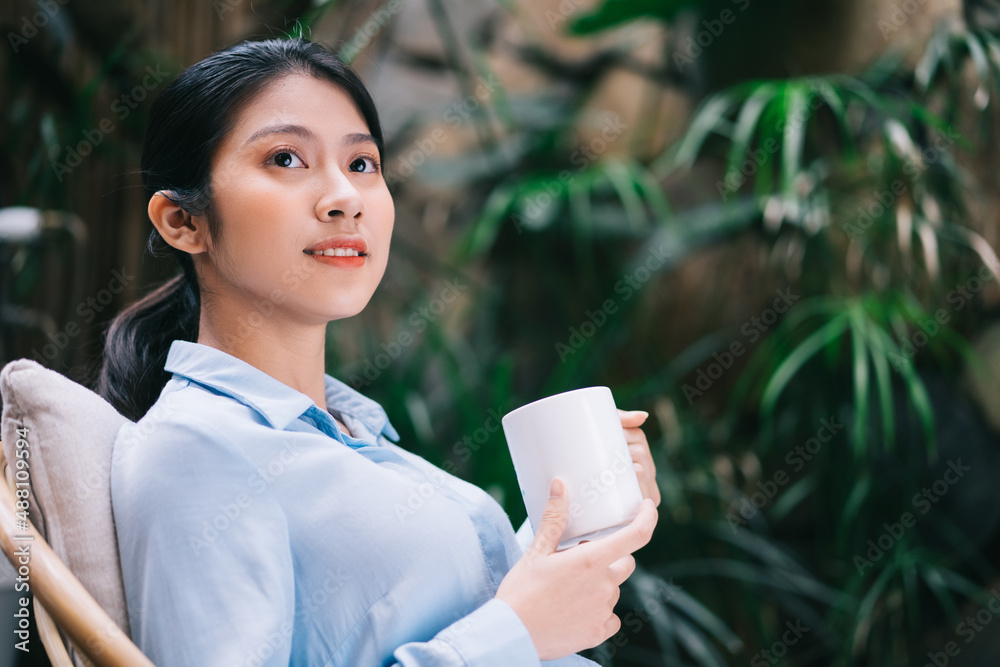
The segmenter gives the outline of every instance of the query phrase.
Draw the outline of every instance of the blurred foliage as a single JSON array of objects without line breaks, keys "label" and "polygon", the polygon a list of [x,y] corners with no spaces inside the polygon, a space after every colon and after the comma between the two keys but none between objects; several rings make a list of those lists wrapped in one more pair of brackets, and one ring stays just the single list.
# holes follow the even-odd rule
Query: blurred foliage
[{"label": "blurred foliage", "polygon": [[[864,71],[739,82],[706,96],[672,72],[666,42],[663,69],[644,72],[652,84],[674,88],[698,104],[682,137],[660,156],[634,150],[587,151],[588,139],[613,122],[593,108],[598,85],[625,60],[626,44],[603,45],[575,68],[534,42],[520,48],[521,60],[559,83],[531,96],[502,95],[503,145],[491,139],[458,158],[433,160],[421,169],[425,180],[466,192],[451,254],[437,276],[465,274],[473,286],[467,304],[439,323],[367,390],[390,407],[420,452],[439,463],[452,460],[469,479],[498,491],[516,524],[524,516],[500,432],[493,433],[468,461],[460,438],[484,427],[488,409],[507,410],[544,395],[592,384],[610,385],[620,406],[648,408],[660,421],[650,429],[664,497],[660,525],[618,607],[623,630],[591,654],[603,664],[739,665],[773,648],[790,622],[809,628],[799,645],[787,648],[790,664],[909,664],[925,653],[923,640],[952,627],[962,604],[975,604],[995,570],[949,513],[937,507],[878,554],[870,548],[914,506],[910,498],[941,473],[951,451],[940,397],[927,386],[927,375],[956,379],[964,364],[976,361],[967,338],[979,324],[973,308],[949,310],[947,324],[933,319],[957,286],[1000,270],[995,253],[970,218],[967,197],[970,176],[955,157],[977,143],[955,130],[961,112],[963,59],[970,58],[979,78],[974,103],[982,111],[996,94],[996,36],[952,27],[937,31],[916,69],[889,53]],[[689,401],[696,373],[724,356],[737,333],[711,332],[663,365],[654,329],[670,319],[657,312],[652,288],[695,253],[751,236],[781,259],[761,283],[786,285],[801,297],[744,361],[717,414]],[[599,35],[626,24],[651,21],[683,32],[689,15],[714,17],[718,3],[608,1],[570,16],[563,29],[577,36]],[[677,207],[666,184],[691,179],[697,165],[718,165],[717,198]],[[823,423],[843,426],[815,455],[787,458],[817,436]],[[435,292],[432,268],[401,303]],[[787,482],[758,509],[755,499],[780,475]],[[487,59],[469,40],[479,66]],[[360,369],[345,359],[344,375]]]},{"label": "blurred foliage", "polygon": [[[862,71],[743,80],[713,91],[700,56],[677,50],[724,7],[746,8],[743,2],[605,0],[588,9],[562,2],[549,25],[588,43],[589,53],[574,61],[548,44],[517,2],[505,0],[496,7],[529,38],[512,50],[519,64],[549,83],[529,92],[495,90],[462,121],[476,144],[457,156],[430,155],[414,176],[388,174],[396,198],[434,212],[439,192],[462,193],[448,208],[441,248],[425,248],[396,235],[388,277],[365,314],[330,326],[327,370],[383,403],[408,448],[492,492],[519,526],[526,516],[497,415],[543,396],[588,385],[610,385],[620,407],[650,410],[647,428],[663,494],[658,530],[618,602],[622,631],[588,654],[606,666],[768,664],[780,643],[789,664],[911,665],[949,639],[963,608],[980,604],[997,555],[987,551],[997,528],[994,513],[974,512],[981,534],[957,512],[967,497],[998,505],[983,467],[923,516],[913,498],[944,475],[955,457],[996,452],[994,436],[959,430],[956,379],[965,366],[980,367],[969,341],[984,325],[976,288],[998,275],[1000,264],[969,204],[975,182],[962,160],[992,145],[1000,80],[999,22],[941,23],[914,67],[890,51]],[[93,95],[117,96],[162,56],[143,52],[127,31],[116,45],[93,47],[98,68],[81,84],[42,85],[21,59],[7,75],[13,101],[5,107],[4,175],[21,156],[30,156],[15,182],[16,203],[64,205],[67,195],[46,164],[95,123]],[[666,312],[662,297],[685,266],[723,248],[759,248],[767,262],[751,268],[761,326],[705,330],[685,349],[670,349],[665,332],[683,313]],[[473,100],[477,78],[495,79],[491,15],[472,35],[454,29],[451,5],[430,0],[426,4],[444,54],[400,53],[409,67],[453,78],[462,94]],[[648,99],[627,133],[616,116],[596,109],[602,85],[621,69],[641,77],[644,85],[682,97],[695,109],[682,136],[661,152],[650,150],[662,119]],[[404,155],[447,114],[449,99],[438,108],[417,110],[388,141],[389,156]],[[286,30],[309,36],[346,2],[293,3]],[[96,149],[136,163],[142,114]],[[655,27],[662,64],[644,64],[630,28]],[[785,315],[766,322],[775,287],[795,296]],[[715,64],[747,55],[728,51],[724,32],[710,48]],[[971,109],[979,135],[965,138],[956,129]],[[759,23],[788,8],[753,6]],[[781,643],[788,627],[807,628],[792,646]],[[894,532],[907,512],[919,514],[916,527]],[[344,48],[348,62],[366,53]],[[698,310],[735,304],[694,303]]]}]

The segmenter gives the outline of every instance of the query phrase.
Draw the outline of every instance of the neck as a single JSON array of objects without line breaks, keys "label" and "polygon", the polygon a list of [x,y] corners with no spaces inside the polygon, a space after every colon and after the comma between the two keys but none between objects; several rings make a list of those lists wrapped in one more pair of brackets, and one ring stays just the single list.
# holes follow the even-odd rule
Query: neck
[{"label": "neck", "polygon": [[278,317],[263,318],[256,310],[232,304],[214,304],[208,307],[203,301],[197,342],[223,351],[244,361],[290,387],[310,397],[320,409],[327,410],[325,391],[325,357],[326,325],[298,325]]}]

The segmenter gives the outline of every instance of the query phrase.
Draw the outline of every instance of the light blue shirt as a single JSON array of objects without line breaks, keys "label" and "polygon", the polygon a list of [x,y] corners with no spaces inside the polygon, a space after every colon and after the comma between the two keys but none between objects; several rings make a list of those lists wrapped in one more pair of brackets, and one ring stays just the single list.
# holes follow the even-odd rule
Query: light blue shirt
[{"label": "light blue shirt", "polygon": [[[117,435],[111,471],[112,500],[133,640],[158,667],[397,666],[514,667],[542,664],[524,624],[509,605],[493,597],[502,578],[523,554],[507,514],[491,496],[394,444],[399,438],[380,405],[325,374],[326,403],[353,435],[342,432],[331,415],[308,397],[234,356],[202,344],[174,340],[164,368],[173,374],[152,409],[136,424],[127,423]],[[576,654],[545,665],[595,665]]]}]

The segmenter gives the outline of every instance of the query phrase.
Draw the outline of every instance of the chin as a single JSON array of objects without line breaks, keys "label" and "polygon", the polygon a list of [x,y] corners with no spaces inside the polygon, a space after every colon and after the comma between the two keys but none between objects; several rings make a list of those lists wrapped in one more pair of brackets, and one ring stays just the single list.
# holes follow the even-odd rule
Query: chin
[{"label": "chin", "polygon": [[357,302],[349,304],[339,303],[326,310],[324,317],[325,321],[330,322],[353,317],[361,313],[367,305],[370,297],[363,302]]}]

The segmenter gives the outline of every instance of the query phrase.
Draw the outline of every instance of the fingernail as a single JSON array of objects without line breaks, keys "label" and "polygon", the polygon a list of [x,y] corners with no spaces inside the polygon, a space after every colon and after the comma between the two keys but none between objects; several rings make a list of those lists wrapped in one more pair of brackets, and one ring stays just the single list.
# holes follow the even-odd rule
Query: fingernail
[{"label": "fingernail", "polygon": [[644,418],[649,416],[649,413],[645,411],[639,410],[634,410],[627,413],[631,416],[635,416],[640,415],[644,417]]},{"label": "fingernail", "polygon": [[560,498],[563,496],[564,488],[561,479],[557,478],[554,478],[551,485],[550,490],[550,498]]}]

